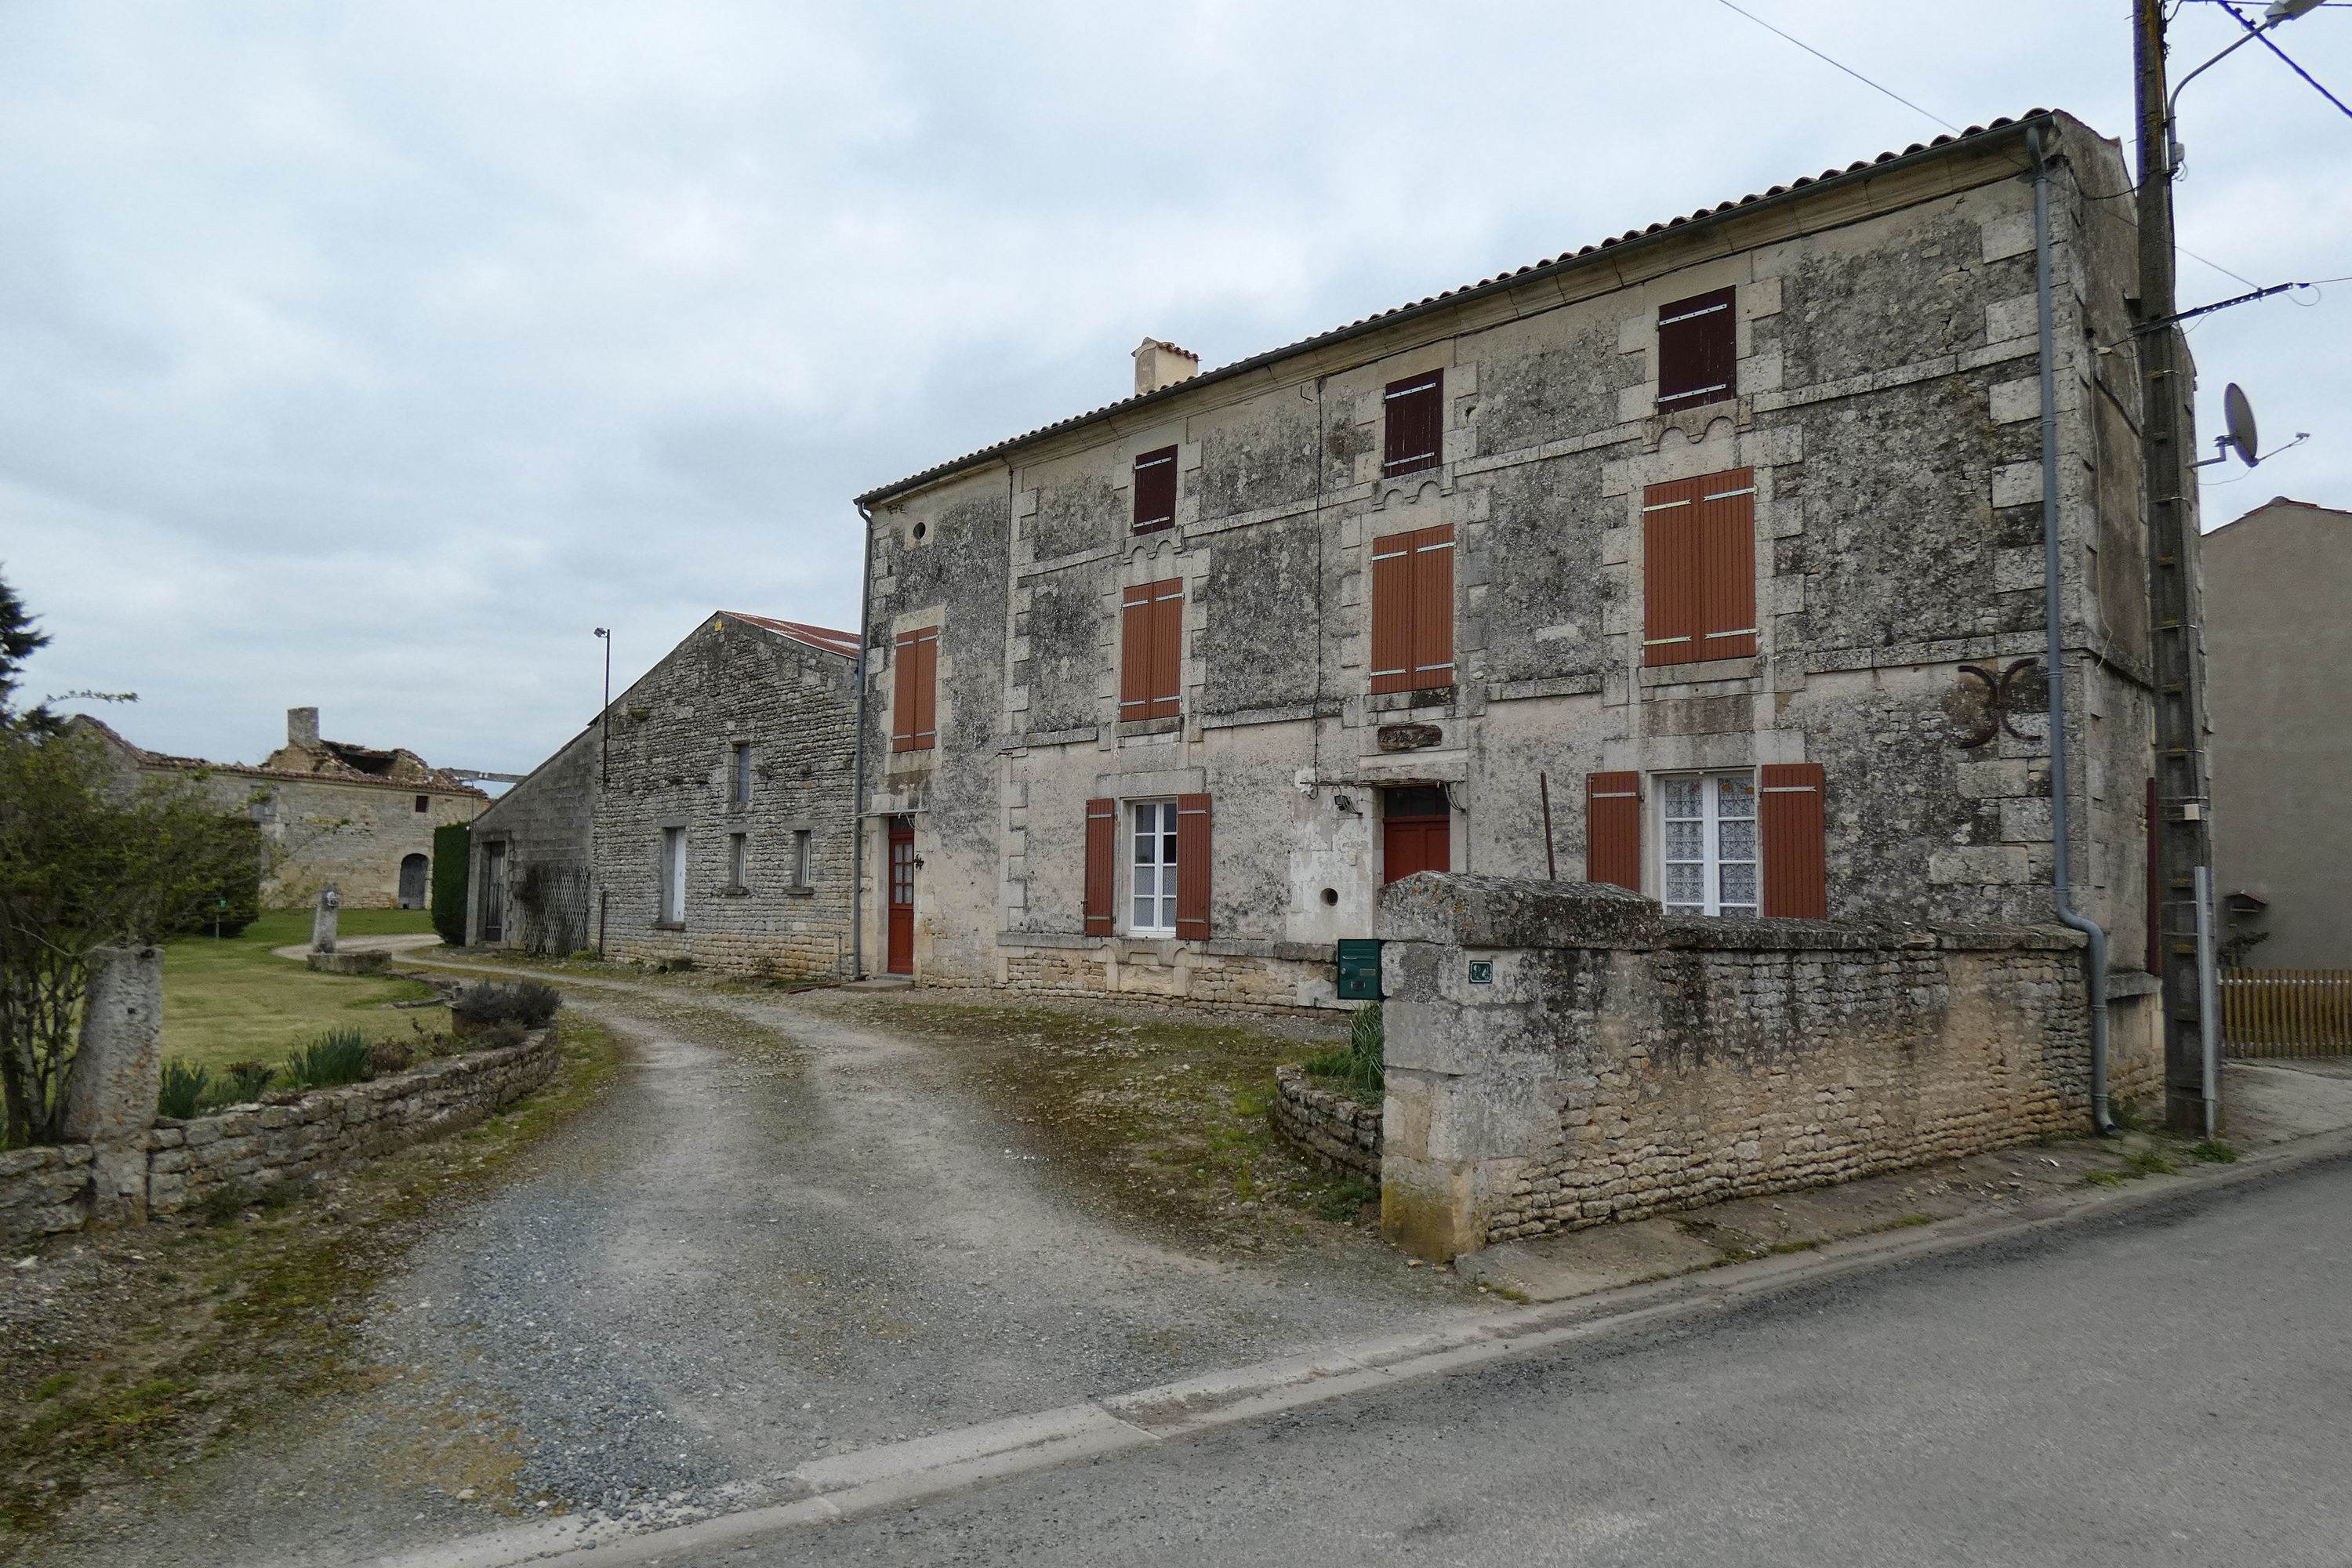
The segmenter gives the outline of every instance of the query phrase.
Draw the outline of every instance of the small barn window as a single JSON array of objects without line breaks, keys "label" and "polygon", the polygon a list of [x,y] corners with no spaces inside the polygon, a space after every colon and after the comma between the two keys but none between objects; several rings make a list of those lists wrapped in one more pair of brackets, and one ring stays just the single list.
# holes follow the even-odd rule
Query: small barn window
[{"label": "small barn window", "polygon": [[1390,384],[1385,390],[1383,476],[1395,476],[1436,467],[1440,460],[1443,429],[1443,395],[1444,375],[1442,370]]},{"label": "small barn window", "polygon": [[427,795],[417,795],[415,798],[414,811],[420,814],[428,812],[430,801]]},{"label": "small barn window", "polygon": [[749,837],[747,834],[737,833],[730,836],[729,872],[729,886],[731,890],[740,891],[748,887],[749,850]]},{"label": "small barn window", "polygon": [[807,828],[793,831],[793,885],[801,888],[813,887],[813,832]]},{"label": "small barn window", "polygon": [[751,796],[751,748],[749,742],[735,742],[731,747],[730,774],[730,798],[732,805],[738,807],[749,805]]},{"label": "small barn window", "polygon": [[1173,525],[1177,495],[1178,447],[1171,446],[1140,455],[1135,458],[1133,475],[1133,531],[1138,533],[1160,530]]}]

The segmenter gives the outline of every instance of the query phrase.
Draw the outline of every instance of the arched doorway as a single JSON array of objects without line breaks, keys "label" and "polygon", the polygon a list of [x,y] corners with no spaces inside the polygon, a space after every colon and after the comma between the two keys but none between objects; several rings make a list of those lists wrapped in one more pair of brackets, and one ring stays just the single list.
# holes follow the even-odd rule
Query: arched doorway
[{"label": "arched doorway", "polygon": [[403,858],[400,865],[398,883],[398,907],[404,909],[421,909],[425,907],[428,878],[428,857],[421,853],[410,853]]}]

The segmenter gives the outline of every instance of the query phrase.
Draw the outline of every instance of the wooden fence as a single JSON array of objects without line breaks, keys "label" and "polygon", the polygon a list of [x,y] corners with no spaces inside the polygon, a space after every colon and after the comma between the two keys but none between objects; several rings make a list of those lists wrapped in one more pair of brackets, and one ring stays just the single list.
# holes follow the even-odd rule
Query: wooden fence
[{"label": "wooden fence", "polygon": [[2220,977],[2225,1053],[2232,1057],[2248,1058],[2352,1054],[2352,970],[2291,970],[2223,969]]}]

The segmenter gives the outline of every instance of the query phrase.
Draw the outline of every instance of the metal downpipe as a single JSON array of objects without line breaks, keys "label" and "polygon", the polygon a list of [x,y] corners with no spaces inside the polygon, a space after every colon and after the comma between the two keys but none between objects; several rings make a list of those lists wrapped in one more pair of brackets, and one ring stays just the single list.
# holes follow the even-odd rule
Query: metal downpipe
[{"label": "metal downpipe", "polygon": [[2055,399],[2054,332],[2047,165],[2041,126],[2028,127],[2028,146],[2033,170],[2046,639],[2045,658],[2053,836],[2053,889],[2056,917],[2063,925],[2084,933],[2089,941],[2085,956],[2091,1030],[2091,1095],[2094,1127],[2102,1136],[2115,1132],[2109,1097],[2106,932],[2095,922],[2072,906],[2069,801],[2058,472],[2059,461]]},{"label": "metal downpipe", "polygon": [[868,642],[870,634],[872,528],[870,509],[856,504],[864,532],[862,563],[859,647],[855,668],[856,683],[853,796],[852,951],[850,979],[866,979],[863,954],[862,894],[866,868],[863,853],[865,761],[868,696]]}]

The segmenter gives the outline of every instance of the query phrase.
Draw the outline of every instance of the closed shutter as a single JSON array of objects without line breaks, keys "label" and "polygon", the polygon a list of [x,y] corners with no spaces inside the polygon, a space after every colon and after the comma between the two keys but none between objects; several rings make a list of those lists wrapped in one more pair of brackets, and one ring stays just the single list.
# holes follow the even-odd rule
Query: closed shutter
[{"label": "closed shutter", "polygon": [[1412,617],[1413,688],[1422,690],[1454,685],[1453,638],[1454,585],[1454,539],[1451,525],[1418,531],[1413,548]]},{"label": "closed shutter", "polygon": [[1642,883],[1640,775],[1637,772],[1610,772],[1587,774],[1587,879],[1640,891]]},{"label": "closed shutter", "polygon": [[1450,524],[1377,539],[1373,544],[1371,690],[1381,692],[1441,689],[1455,683],[1454,655],[1454,532]]},{"label": "closed shutter", "polygon": [[1383,475],[1391,476],[1433,468],[1439,465],[1443,431],[1443,370],[1390,384],[1384,393]]},{"label": "closed shutter", "polygon": [[936,667],[939,633],[937,628],[925,628],[901,635],[898,642],[898,700],[894,706],[900,732],[894,736],[894,750],[906,751],[932,749],[936,742]]},{"label": "closed shutter", "polygon": [[938,629],[926,628],[899,635],[895,645],[892,744],[895,752],[933,748],[936,742],[935,696]]},{"label": "closed shutter", "polygon": [[1125,589],[1122,603],[1120,719],[1124,721],[1178,716],[1181,711],[1182,580],[1172,579]]},{"label": "closed shutter", "polygon": [[1658,407],[1664,411],[1726,399],[1734,395],[1737,350],[1735,289],[1727,288],[1664,305],[1660,310],[1658,331]]},{"label": "closed shutter", "polygon": [[1824,777],[1819,763],[1765,765],[1759,771],[1759,806],[1763,884],[1762,913],[1769,917],[1826,919]]},{"label": "closed shutter", "polygon": [[1698,592],[1697,657],[1704,659],[1745,657],[1758,652],[1753,476],[1750,469],[1741,468],[1701,480],[1696,506]]},{"label": "closed shutter", "polygon": [[1177,491],[1178,448],[1171,446],[1140,455],[1135,460],[1133,474],[1133,531],[1140,533],[1168,527],[1173,523]]},{"label": "closed shutter", "polygon": [[1705,657],[1700,648],[1699,481],[1680,481],[1646,487],[1643,501],[1644,665],[1658,666],[1692,662]]},{"label": "closed shutter", "polygon": [[1088,799],[1086,813],[1083,921],[1086,934],[1111,934],[1114,928],[1114,904],[1116,893],[1117,802],[1108,798]]},{"label": "closed shutter", "polygon": [[1181,940],[1207,940],[1210,934],[1211,848],[1211,798],[1206,793],[1178,795],[1176,935]]}]

